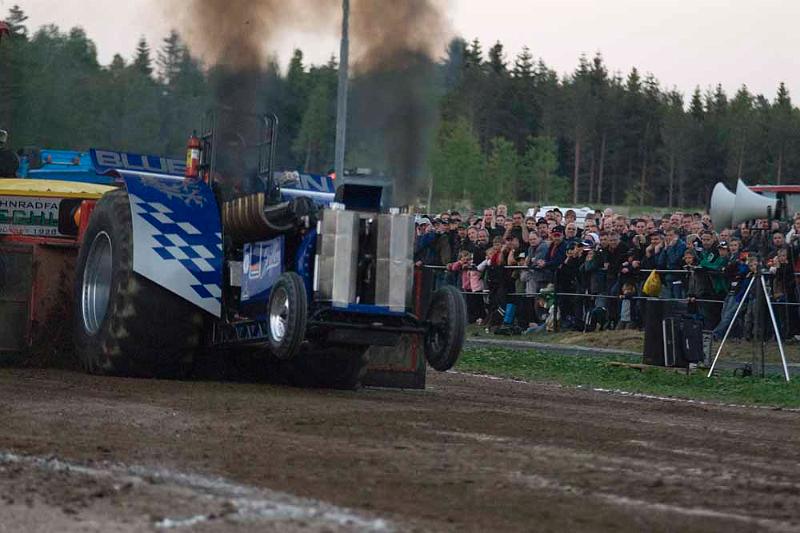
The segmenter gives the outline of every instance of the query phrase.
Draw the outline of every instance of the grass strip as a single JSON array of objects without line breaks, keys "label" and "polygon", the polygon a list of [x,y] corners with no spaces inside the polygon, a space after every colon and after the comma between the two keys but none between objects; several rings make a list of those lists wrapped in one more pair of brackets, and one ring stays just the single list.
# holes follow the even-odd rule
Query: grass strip
[{"label": "grass strip", "polygon": [[610,389],[680,398],[707,400],[737,404],[782,407],[800,407],[800,379],[787,383],[778,375],[763,378],[736,377],[730,372],[708,379],[705,373],[697,372],[689,375],[652,369],[642,371],[630,368],[609,366],[611,360],[637,364],[641,358],[616,356],[597,357],[562,356],[529,351],[511,350],[499,348],[466,348],[462,354],[456,367],[461,372],[485,374],[529,381],[549,382],[569,386]]}]

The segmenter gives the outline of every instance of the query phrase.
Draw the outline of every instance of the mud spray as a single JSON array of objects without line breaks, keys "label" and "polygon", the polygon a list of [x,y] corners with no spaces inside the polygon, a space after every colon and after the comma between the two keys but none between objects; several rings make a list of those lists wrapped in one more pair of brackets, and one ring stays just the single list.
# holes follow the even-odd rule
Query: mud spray
[{"label": "mud spray", "polygon": [[[395,202],[407,203],[419,192],[427,154],[436,120],[434,88],[435,59],[444,46],[448,33],[445,15],[447,0],[351,0],[351,27],[354,71],[359,87],[352,105],[355,120],[350,123],[348,135],[352,138],[370,138],[380,131],[379,146],[383,161],[362,162],[358,164],[377,163],[395,178]],[[278,32],[311,31],[336,35],[341,4],[340,0],[191,0],[187,2],[174,0],[167,4],[169,11],[181,21],[182,34],[194,55],[208,66],[215,104],[228,111],[227,119],[218,124],[218,132],[231,139],[237,131],[244,134],[239,138],[252,139],[248,117],[263,112],[264,72],[270,57],[270,46]],[[249,172],[231,161],[229,171],[238,174]]]}]

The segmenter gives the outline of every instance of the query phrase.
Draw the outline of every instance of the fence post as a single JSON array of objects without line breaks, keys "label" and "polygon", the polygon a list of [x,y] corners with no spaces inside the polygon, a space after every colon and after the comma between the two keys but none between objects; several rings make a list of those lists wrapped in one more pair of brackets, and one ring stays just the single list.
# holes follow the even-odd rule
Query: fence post
[{"label": "fence post", "polygon": [[553,325],[554,323],[553,331],[556,332],[560,331],[559,324],[559,317],[560,311],[559,307],[558,284],[558,276],[559,270],[557,267],[554,271],[554,318]]}]

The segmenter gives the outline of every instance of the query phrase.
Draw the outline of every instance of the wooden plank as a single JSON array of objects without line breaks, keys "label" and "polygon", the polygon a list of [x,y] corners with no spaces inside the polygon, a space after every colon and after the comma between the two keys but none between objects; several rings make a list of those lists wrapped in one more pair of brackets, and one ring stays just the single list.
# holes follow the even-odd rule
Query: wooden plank
[{"label": "wooden plank", "polygon": [[606,363],[609,366],[633,369],[641,371],[645,371],[653,369],[656,370],[677,373],[690,374],[690,368],[672,367],[668,367],[636,363],[629,363],[613,361]]}]

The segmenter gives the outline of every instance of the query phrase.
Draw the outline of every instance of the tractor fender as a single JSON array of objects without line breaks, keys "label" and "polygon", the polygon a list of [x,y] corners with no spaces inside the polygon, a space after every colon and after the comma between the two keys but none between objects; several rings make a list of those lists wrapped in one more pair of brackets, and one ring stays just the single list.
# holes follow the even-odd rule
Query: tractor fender
[{"label": "tractor fender", "polygon": [[[163,174],[115,170],[115,174],[123,181],[128,193],[133,232],[133,267],[134,271],[216,317],[221,317],[221,310],[224,256],[220,213],[214,193],[208,185],[202,181],[186,180]],[[176,317],[163,317],[168,322]]]}]

